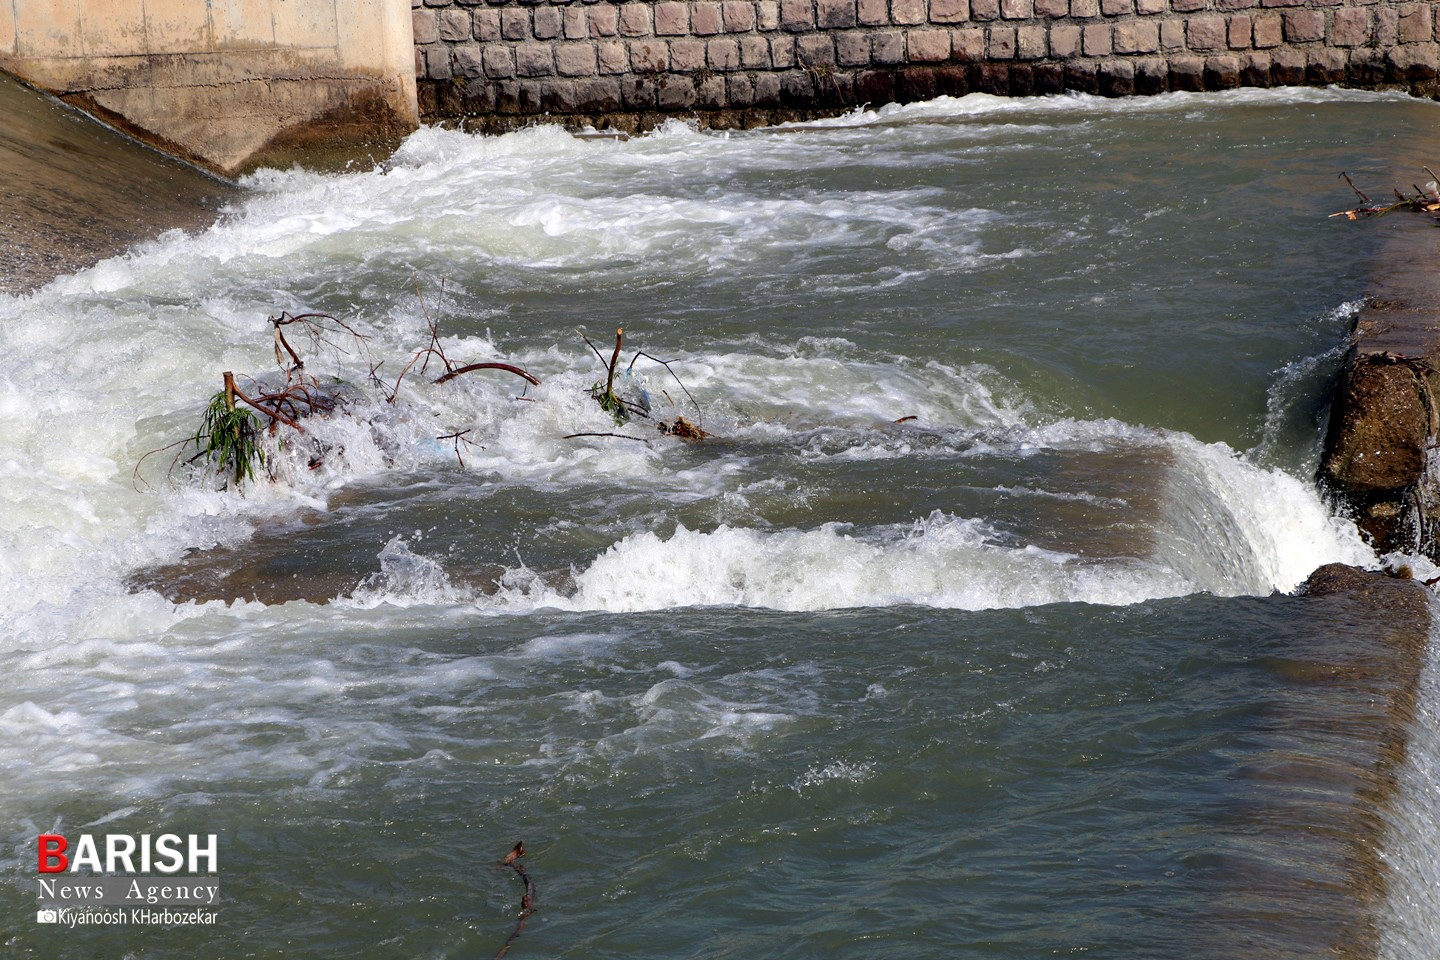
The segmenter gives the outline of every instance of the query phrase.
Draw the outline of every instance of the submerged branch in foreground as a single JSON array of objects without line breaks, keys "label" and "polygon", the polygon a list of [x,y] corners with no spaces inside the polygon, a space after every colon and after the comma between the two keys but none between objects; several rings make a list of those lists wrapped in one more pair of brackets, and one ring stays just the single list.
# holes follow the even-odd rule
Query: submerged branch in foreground
[{"label": "submerged branch in foreground", "polygon": [[514,930],[496,955],[496,960],[504,958],[523,931],[529,918],[533,914],[536,889],[533,881],[523,865],[519,862],[525,853],[524,841],[519,841],[498,865],[502,866],[510,866],[519,877],[523,880],[525,887],[521,902],[521,908]]}]

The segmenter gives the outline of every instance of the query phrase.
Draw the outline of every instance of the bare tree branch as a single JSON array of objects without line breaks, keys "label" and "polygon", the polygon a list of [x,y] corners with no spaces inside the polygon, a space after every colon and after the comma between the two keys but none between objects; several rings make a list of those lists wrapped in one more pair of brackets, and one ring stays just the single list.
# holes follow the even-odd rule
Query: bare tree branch
[{"label": "bare tree branch", "polygon": [[436,379],[434,383],[438,384],[446,382],[462,374],[483,369],[500,369],[514,374],[523,378],[533,385],[539,386],[542,382],[530,373],[516,366],[500,362],[480,362],[453,369]]},{"label": "bare tree branch", "polygon": [[516,843],[514,847],[498,865],[510,867],[524,881],[525,889],[521,902],[521,907],[516,926],[510,936],[496,955],[496,960],[502,960],[522,933],[529,918],[533,914],[536,889],[534,882],[524,867],[519,861],[525,854],[525,848],[522,840]]}]

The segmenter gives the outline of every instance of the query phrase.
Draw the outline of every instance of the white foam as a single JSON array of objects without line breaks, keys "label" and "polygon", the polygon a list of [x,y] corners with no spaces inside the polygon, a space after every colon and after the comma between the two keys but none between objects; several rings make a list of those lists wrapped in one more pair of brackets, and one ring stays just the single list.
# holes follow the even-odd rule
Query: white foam
[{"label": "white foam", "polygon": [[1038,428],[1013,428],[992,439],[989,450],[1102,449],[1117,443],[1162,447],[1171,459],[1148,554],[1127,559],[1091,560],[1015,542],[982,520],[936,513],[907,525],[860,530],[836,521],[811,529],[772,530],[722,525],[708,532],[679,527],[673,534],[633,533],[604,551],[575,574],[574,592],[562,594],[532,578],[479,603],[511,609],[551,606],[582,610],[638,611],[688,606],[747,606],[799,611],[904,604],[986,610],[1070,601],[1120,605],[1195,592],[1231,595],[1293,590],[1321,562],[1374,565],[1375,559],[1351,525],[1334,518],[1312,487],[1277,469],[1257,467],[1223,444],[1202,444],[1187,435],[1135,427],[1114,421],[1064,421]]},{"label": "white foam", "polygon": [[856,763],[840,760],[823,765],[813,765],[794,781],[791,787],[795,792],[802,795],[812,788],[831,782],[859,783],[873,778],[877,772],[874,762],[865,761]]},{"label": "white foam", "polygon": [[1326,87],[1246,88],[1214,93],[1175,92],[1151,96],[1114,98],[1074,92],[1036,97],[1004,97],[980,93],[957,97],[944,96],[912,104],[890,104],[877,108],[861,108],[839,117],[783,124],[780,129],[803,129],[848,128],[907,122],[985,118],[1020,119],[1060,115],[1071,116],[1091,114],[1108,115],[1144,114],[1232,107],[1240,105],[1257,106],[1402,101],[1409,95],[1399,91],[1365,91]]},{"label": "white foam", "polygon": [[[498,483],[562,488],[583,480],[634,483],[673,499],[723,497],[759,482],[733,464],[671,456],[677,441],[565,440],[615,428],[584,395],[597,366],[583,346],[459,335],[447,343],[456,356],[509,359],[540,372],[546,383],[516,404],[516,382],[478,375],[440,389],[411,376],[394,406],[364,389],[349,415],[312,423],[308,439],[327,452],[315,470],[304,444],[271,442],[270,463],[283,482],[254,484],[242,495],[208,489],[182,468],[166,479],[167,453],[147,460],[137,485],[130,472],[144,453],[185,437],[222,370],[267,371],[273,362],[264,316],[309,308],[308,297],[400,262],[488,262],[537,271],[563,285],[566,271],[626,278],[693,278],[757,258],[808,260],[817,244],[831,251],[890,250],[907,270],[964,269],[963,259],[1026,255],[1024,247],[984,240],[1006,216],[918,183],[833,190],[811,185],[768,199],[723,185],[732,174],[806,172],[833,143],[802,135],[712,136],[676,123],[631,142],[579,140],[550,127],[489,139],[436,128],[417,131],[383,170],[338,175],[266,170],[245,181],[252,192],[211,229],[192,237],[175,232],[23,297],[0,297],[0,617],[6,644],[34,648],[80,639],[117,640],[165,633],[196,612],[126,592],[124,576],[140,567],[179,559],[188,548],[242,544],[256,525],[324,504],[336,488],[396,471],[433,472],[456,465]],[[1184,589],[1282,590],[1311,559],[1361,556],[1329,530],[1314,495],[1278,474],[1242,469],[1227,450],[1152,435],[1185,455],[1175,482],[1196,491],[1203,514],[1172,517],[1176,544],[1209,529],[1203,511],[1234,517],[1243,531],[1216,556],[1157,555],[1110,568],[995,540],[973,518],[910,518],[924,528],[756,530],[739,525],[667,538],[635,534],[598,557],[575,557],[583,576],[573,597],[532,596],[519,568],[501,597],[603,608],[703,602],[796,607],[900,602],[976,606],[1087,599],[1112,603]],[[883,354],[838,337],[790,339],[780,332],[709,350],[687,335],[678,368],[704,404],[709,428],[743,443],[802,443],[803,457],[859,460],[946,456],[971,443],[975,452],[1105,441],[1125,429],[1097,424],[1047,426],[1020,390],[990,367]],[[1369,102],[1370,95],[1309,89],[1123,101],[1076,97],[1008,101],[978,96],[859,114],[839,123],[946,115],[1068,123],[1092,114],[1266,103]],[[418,549],[396,543],[352,607],[470,602]],[[407,358],[428,333],[417,301],[358,289],[348,320],[371,335],[376,356]],[[683,545],[697,580],[625,585],[624,564],[664,567]],[[886,138],[871,139],[837,163],[899,162]],[[675,412],[693,413],[660,367],[640,365],[652,395],[671,390]],[[367,358],[325,356],[323,367],[363,386]],[[897,273],[829,277],[804,269],[805,283],[883,285]],[[818,580],[835,564],[852,573],[843,590],[822,590]],[[746,567],[745,549],[794,568]],[[925,433],[877,429],[909,415]],[[468,429],[470,446],[436,436]],[[698,197],[694,183],[718,185]]]},{"label": "white foam", "polygon": [[1294,590],[1319,564],[1334,562],[1374,567],[1376,560],[1352,524],[1332,515],[1313,486],[1279,469],[1263,469],[1242,458],[1224,444],[1202,444],[1184,435],[1171,435],[1172,445],[1178,454],[1165,500],[1167,521],[1161,525],[1163,555],[1192,582],[1209,592],[1224,595]]},{"label": "white foam", "polygon": [[786,610],[811,610],[910,603],[970,609],[1030,605],[1076,599],[1097,602],[1131,602],[1145,577],[1133,571],[1087,569],[1070,558],[1025,548],[1005,548],[987,542],[983,523],[936,515],[904,535],[871,539],[856,536],[837,523],[814,530],[769,532],[723,527],[706,534],[680,528],[667,540],[650,533],[633,535],[602,554],[576,578],[578,591],[564,603],[577,608],[629,611],[696,605],[758,606]]},{"label": "white foam", "polygon": [[398,603],[404,605],[457,603],[468,598],[472,592],[454,586],[440,563],[413,550],[403,538],[396,536],[390,540],[378,555],[381,566],[380,573],[368,576],[353,593],[351,601],[363,607],[387,603]]}]

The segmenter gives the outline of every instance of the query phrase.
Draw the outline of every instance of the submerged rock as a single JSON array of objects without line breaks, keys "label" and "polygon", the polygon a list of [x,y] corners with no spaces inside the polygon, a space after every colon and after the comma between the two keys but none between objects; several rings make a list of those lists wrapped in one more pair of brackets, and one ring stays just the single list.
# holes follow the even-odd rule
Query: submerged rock
[{"label": "submerged rock", "polygon": [[1402,604],[1407,614],[1428,619],[1428,604],[1424,587],[1409,576],[1405,567],[1393,572],[1369,570],[1341,563],[1330,563],[1317,568],[1295,592],[1303,596],[1326,596],[1341,593],[1354,593],[1361,602],[1383,602],[1389,610]]}]

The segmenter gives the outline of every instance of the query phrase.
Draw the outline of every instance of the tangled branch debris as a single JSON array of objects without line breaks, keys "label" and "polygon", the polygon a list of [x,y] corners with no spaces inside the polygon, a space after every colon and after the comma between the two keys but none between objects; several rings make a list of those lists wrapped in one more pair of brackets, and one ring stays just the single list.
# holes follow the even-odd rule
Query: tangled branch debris
[{"label": "tangled branch debris", "polygon": [[[383,361],[374,361],[369,350],[370,337],[328,313],[313,312],[268,316],[281,381],[248,378],[243,390],[232,372],[223,373],[224,388],[213,396],[194,434],[185,440],[145,454],[135,468],[137,481],[141,465],[151,454],[193,444],[198,451],[186,463],[201,461],[230,487],[252,480],[266,463],[261,430],[274,436],[281,427],[305,435],[304,419],[333,412],[344,403],[339,375],[324,382],[310,372],[304,352],[295,345],[303,340],[312,354],[327,349],[339,354],[357,354],[368,364],[369,378],[390,405],[396,404],[404,378],[413,370],[424,376],[433,360],[445,369],[432,383],[445,384],[467,373],[496,369],[523,379],[528,386],[541,386],[541,379],[518,365],[496,360],[459,364],[447,355],[438,325],[416,283],[429,337],[426,345],[411,355],[391,386],[379,378]],[[623,371],[620,365],[625,331],[618,329],[608,359],[582,331],[580,335],[605,367],[605,379],[590,386],[590,395],[619,427],[635,420],[652,421],[661,434],[694,442],[711,436],[699,425],[703,416],[700,406],[673,368],[674,360],[663,360],[638,350]],[[633,371],[641,357],[662,365],[695,409],[695,423],[680,414],[669,420],[653,420],[650,398]],[[471,429],[457,427],[435,438],[451,443],[461,468],[465,464],[461,445],[472,446]],[[324,463],[328,450],[311,437],[308,464],[313,470]],[[563,438],[610,437],[650,442],[647,438],[616,432],[578,432]],[[171,462],[171,472],[179,464],[183,451]]]},{"label": "tangled branch debris", "polygon": [[593,342],[580,330],[580,335],[605,366],[607,372],[604,386],[597,382],[591,388],[590,393],[592,398],[596,400],[602,410],[612,416],[617,424],[623,424],[633,416],[649,418],[649,402],[642,394],[639,399],[622,398],[615,393],[615,381],[619,357],[622,349],[624,332],[622,328],[616,328],[615,345],[608,363]]},{"label": "tangled branch debris", "polygon": [[[622,425],[634,418],[650,420],[652,413],[650,398],[638,384],[633,373],[636,362],[642,357],[662,365],[680,387],[696,411],[697,420],[703,421],[703,413],[698,403],[671,367],[675,360],[661,360],[643,351],[637,351],[625,369],[625,379],[636,387],[633,395],[627,396],[617,393],[615,387],[619,360],[623,346],[624,330],[619,327],[616,332],[615,344],[608,363],[599,349],[583,331],[576,330],[607,370],[604,387],[598,382],[592,385],[590,392],[603,411],[611,415],[617,425]],[[660,433],[697,442],[711,436],[698,425],[678,414],[672,422],[659,421],[655,424]],[[572,435],[566,439],[583,436],[617,436],[632,439],[643,439],[621,434],[605,434],[586,433]]]},{"label": "tangled branch debris", "polygon": [[468,435],[473,428],[468,428],[463,430],[437,436],[436,439],[441,441],[446,440],[452,441],[459,466],[463,469],[464,465],[464,461],[460,449],[460,445],[462,442],[468,447],[473,446],[474,442],[468,439]]},{"label": "tangled branch debris", "polygon": [[[494,361],[458,365],[446,355],[440,335],[438,322],[432,317],[417,281],[416,289],[430,337],[426,346],[415,353],[402,370],[386,400],[393,404],[397,399],[401,383],[408,372],[419,362],[421,375],[426,374],[430,359],[437,359],[444,367],[446,372],[433,381],[437,384],[443,384],[463,374],[486,369],[498,369],[515,374],[535,386],[541,385],[541,381],[532,374],[515,365]],[[378,383],[378,364],[371,367],[371,379]]]},{"label": "tangled branch debris", "polygon": [[[328,346],[340,353],[349,353],[333,341],[335,332],[327,328],[326,321],[350,337],[358,348],[364,350],[369,338],[333,316],[325,313],[306,313],[294,315],[282,311],[281,315],[267,318],[274,331],[276,363],[290,375],[303,369],[305,364],[284,335],[283,328],[293,324],[301,324],[300,329],[310,337],[312,344],[317,350],[322,345]],[[287,354],[292,362],[287,366],[285,359]]]},{"label": "tangled branch debris", "polygon": [[521,901],[521,908],[515,928],[496,956],[496,960],[502,960],[521,935],[529,918],[533,914],[536,891],[535,884],[523,865],[519,861],[526,853],[523,841],[519,841],[502,860],[498,861],[497,866],[509,866],[524,881],[524,891]]},{"label": "tangled branch debris", "polygon": [[1396,203],[1378,204],[1356,186],[1347,173],[1343,172],[1338,176],[1345,181],[1360,200],[1361,206],[1331,214],[1330,218],[1343,217],[1349,220],[1383,216],[1396,210],[1407,209],[1440,217],[1440,178],[1426,165],[1423,169],[1432,179],[1423,187],[1412,184],[1413,195],[1406,195],[1397,188],[1392,191],[1396,199]]},{"label": "tangled branch debris", "polygon": [[356,348],[363,352],[369,338],[335,317],[322,313],[282,314],[266,318],[271,327],[276,361],[284,376],[283,382],[275,389],[265,388],[257,380],[255,396],[241,390],[232,371],[223,373],[223,389],[212,397],[197,431],[186,443],[194,443],[199,452],[187,462],[203,461],[234,486],[255,478],[257,466],[264,466],[264,451],[259,441],[260,426],[252,412],[238,408],[237,400],[268,419],[263,429],[273,433],[281,424],[301,434],[306,432],[300,421],[308,416],[333,412],[339,401],[332,391],[325,389],[318,378],[306,372],[305,362],[284,332],[286,327],[293,327],[307,337],[314,348],[329,347],[340,353],[350,352],[336,340],[342,335],[349,337]]}]

